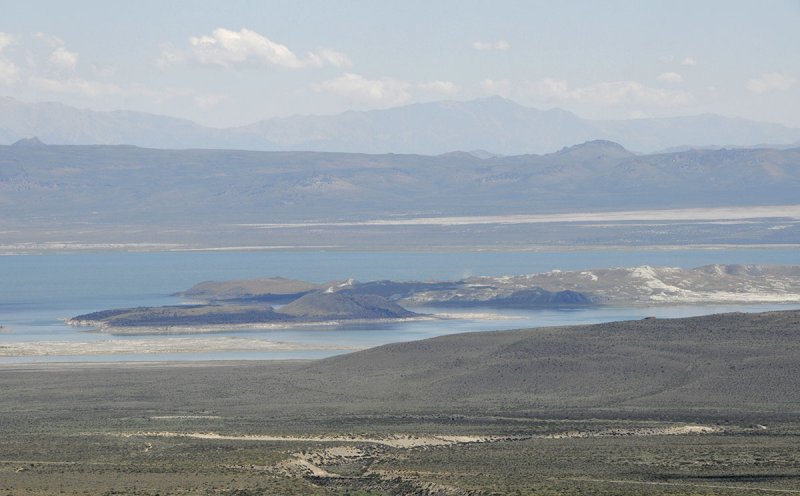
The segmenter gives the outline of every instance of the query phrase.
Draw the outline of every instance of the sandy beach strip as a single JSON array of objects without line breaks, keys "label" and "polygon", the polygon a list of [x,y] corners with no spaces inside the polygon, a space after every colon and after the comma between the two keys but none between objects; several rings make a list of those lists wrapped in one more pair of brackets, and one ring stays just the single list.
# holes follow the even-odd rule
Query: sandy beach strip
[{"label": "sandy beach strip", "polygon": [[94,355],[198,353],[213,352],[271,352],[294,351],[349,351],[359,349],[354,347],[314,344],[304,344],[235,337],[201,338],[178,337],[176,338],[146,339],[113,339],[93,341],[48,341],[26,342],[8,342],[0,343],[0,357]]},{"label": "sandy beach strip", "polygon": [[346,326],[361,326],[365,325],[403,323],[435,320],[445,318],[437,315],[419,315],[410,317],[386,319],[349,319],[303,322],[276,322],[233,324],[200,325],[186,326],[110,326],[98,321],[78,321],[71,319],[63,319],[66,324],[77,327],[93,327],[94,329],[84,331],[120,336],[165,335],[198,334],[208,334],[235,331],[261,331],[318,328],[334,328]]},{"label": "sandy beach strip", "polygon": [[318,227],[394,226],[451,226],[493,224],[524,224],[582,222],[602,222],[659,221],[702,221],[711,222],[774,218],[782,218],[800,220],[800,205],[785,205],[779,206],[726,207],[644,210],[534,214],[489,215],[481,216],[456,216],[424,217],[400,219],[380,219],[346,222],[269,223],[257,224],[236,224],[240,227],[263,229]]}]

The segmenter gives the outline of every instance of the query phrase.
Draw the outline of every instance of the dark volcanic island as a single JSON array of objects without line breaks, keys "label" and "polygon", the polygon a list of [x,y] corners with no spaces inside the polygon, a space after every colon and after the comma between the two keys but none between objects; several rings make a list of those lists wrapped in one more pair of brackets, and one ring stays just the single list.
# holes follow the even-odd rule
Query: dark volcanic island
[{"label": "dark volcanic island", "polygon": [[107,310],[81,315],[69,320],[69,324],[95,326],[105,330],[119,328],[127,329],[162,327],[221,326],[261,324],[293,324],[321,322],[360,320],[408,319],[422,316],[382,297],[374,295],[348,295],[336,293],[316,292],[305,295],[278,309],[264,303],[238,303],[230,302],[205,304],[131,308]]},{"label": "dark volcanic island", "polygon": [[234,326],[285,326],[324,323],[384,321],[431,318],[437,316],[409,309],[463,308],[516,309],[575,308],[603,305],[636,306],[745,303],[800,303],[800,266],[740,265],[709,265],[693,269],[647,266],[570,272],[557,270],[535,274],[493,277],[472,277],[456,281],[420,282],[375,281],[362,283],[351,279],[320,284],[277,277],[245,280],[203,282],[175,295],[197,303],[182,305],[112,309],[76,316],[68,321],[71,325],[91,326],[108,333],[168,333],[201,328],[211,331]]},{"label": "dark volcanic island", "polygon": [[349,321],[377,321],[428,318],[432,316],[407,310],[400,303],[413,302],[412,298],[426,298],[440,306],[485,306],[526,308],[545,307],[586,306],[594,304],[591,298],[581,293],[569,290],[553,292],[537,287],[531,287],[509,292],[484,284],[478,286],[483,290],[494,290],[490,298],[480,298],[476,295],[467,296],[464,290],[475,291],[476,287],[464,281],[452,282],[403,282],[383,281],[360,283],[352,280],[323,284],[316,284],[277,277],[251,280],[201,283],[175,295],[202,301],[198,304],[112,309],[76,316],[68,321],[71,325],[96,327],[105,332],[152,332],[156,330],[179,332],[181,328],[204,327],[208,328],[244,325],[284,325]]}]

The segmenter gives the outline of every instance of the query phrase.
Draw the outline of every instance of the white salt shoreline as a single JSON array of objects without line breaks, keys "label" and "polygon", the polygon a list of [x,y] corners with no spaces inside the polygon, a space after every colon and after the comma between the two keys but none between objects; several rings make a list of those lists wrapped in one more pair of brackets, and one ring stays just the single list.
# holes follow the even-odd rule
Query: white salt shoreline
[{"label": "white salt shoreline", "polygon": [[203,353],[212,352],[273,352],[296,351],[356,351],[360,347],[294,343],[235,337],[196,338],[178,337],[176,338],[141,339],[113,339],[97,341],[48,341],[26,342],[5,342],[0,344],[0,357],[69,356],[98,355],[140,354]]},{"label": "white salt shoreline", "polygon": [[114,327],[98,321],[63,319],[66,324],[76,327],[89,327],[93,328],[83,332],[94,332],[112,335],[172,335],[225,332],[246,330],[259,331],[297,329],[321,327],[334,328],[349,325],[361,325],[416,322],[448,319],[456,317],[433,315],[419,315],[421,316],[390,319],[353,319],[312,322],[287,322],[265,323],[233,324],[204,325],[198,326],[168,326]]}]

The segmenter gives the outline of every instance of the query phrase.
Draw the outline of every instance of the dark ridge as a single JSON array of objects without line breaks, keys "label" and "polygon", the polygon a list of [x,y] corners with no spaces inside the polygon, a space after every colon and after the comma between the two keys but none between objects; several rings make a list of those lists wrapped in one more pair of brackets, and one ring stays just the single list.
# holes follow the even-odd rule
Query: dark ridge
[{"label": "dark ridge", "polygon": [[469,307],[482,306],[501,308],[533,308],[544,307],[548,308],[559,307],[578,307],[596,304],[593,300],[585,294],[576,291],[566,290],[553,292],[537,287],[516,291],[509,295],[499,296],[484,300],[455,298],[435,302],[435,306]]},{"label": "dark ridge", "polygon": [[281,308],[280,313],[298,318],[314,320],[335,319],[375,319],[411,317],[417,314],[411,312],[381,296],[372,294],[358,295],[350,295],[338,292],[319,292],[306,295]]},{"label": "dark ridge", "polygon": [[13,147],[35,147],[46,146],[46,144],[42,142],[39,138],[34,136],[35,137],[21,139],[10,145]]}]

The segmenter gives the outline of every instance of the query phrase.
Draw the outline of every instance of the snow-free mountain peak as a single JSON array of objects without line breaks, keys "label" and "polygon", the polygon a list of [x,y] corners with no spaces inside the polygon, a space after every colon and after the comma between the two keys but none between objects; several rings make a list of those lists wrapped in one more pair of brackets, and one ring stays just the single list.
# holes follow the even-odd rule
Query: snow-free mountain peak
[{"label": "snow-free mountain peak", "polygon": [[584,143],[563,148],[556,153],[556,155],[573,157],[582,159],[603,158],[611,158],[620,159],[635,155],[617,142],[606,140],[591,140]]},{"label": "snow-free mountain peak", "polygon": [[748,146],[765,143],[794,143],[800,141],[800,130],[779,125],[713,115],[625,120],[588,120],[561,109],[542,110],[522,105],[500,96],[464,101],[434,101],[368,111],[349,111],[334,115],[309,115],[267,119],[249,125],[221,129],[206,127],[187,120],[132,111],[99,112],[53,103],[26,103],[10,98],[0,98],[0,144],[8,144],[35,135],[48,144],[124,144],[160,148],[215,148],[278,151],[319,151],[373,153],[399,153],[437,155],[454,151],[483,149],[499,155],[547,154],[575,144],[597,140],[610,140],[634,152],[651,152],[677,146],[702,147],[713,145]]},{"label": "snow-free mountain peak", "polygon": [[29,138],[23,138],[11,144],[11,146],[16,147],[30,147],[47,146],[39,138],[34,136]]}]

